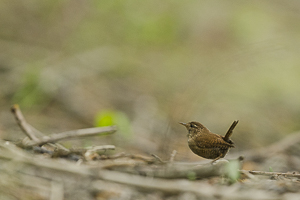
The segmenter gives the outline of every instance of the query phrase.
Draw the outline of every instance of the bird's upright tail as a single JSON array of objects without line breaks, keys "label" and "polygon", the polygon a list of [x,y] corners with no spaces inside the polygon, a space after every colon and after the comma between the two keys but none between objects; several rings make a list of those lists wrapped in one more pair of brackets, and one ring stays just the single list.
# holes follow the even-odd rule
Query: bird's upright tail
[{"label": "bird's upright tail", "polygon": [[229,141],[229,139],[231,136],[233,132],[233,130],[236,126],[238,124],[239,120],[235,120],[237,121],[234,121],[230,127],[225,135],[224,139],[225,141]]}]

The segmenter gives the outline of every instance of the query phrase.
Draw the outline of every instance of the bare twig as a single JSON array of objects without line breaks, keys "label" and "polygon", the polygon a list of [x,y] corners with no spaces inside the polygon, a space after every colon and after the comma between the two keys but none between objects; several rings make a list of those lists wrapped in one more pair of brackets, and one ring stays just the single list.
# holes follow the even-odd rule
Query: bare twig
[{"label": "bare twig", "polygon": [[103,155],[102,154],[101,159],[105,160],[106,159],[116,159],[124,157],[126,157],[127,154],[124,152],[122,152],[117,154],[111,155]]},{"label": "bare twig", "polygon": [[115,146],[113,145],[104,145],[100,146],[96,146],[90,147],[85,148],[86,150],[91,152],[95,152],[103,150],[114,150],[115,148]]},{"label": "bare twig", "polygon": [[151,154],[151,156],[155,158],[155,159],[161,163],[165,163],[165,161],[164,161],[158,156],[154,154]]},{"label": "bare twig", "polygon": [[114,150],[115,148],[115,146],[113,145],[102,145],[104,146],[89,147],[85,149],[84,158],[85,156],[86,160],[91,160],[95,159],[100,158],[98,153],[96,153],[103,150],[107,151],[105,150]]},{"label": "bare twig", "polygon": [[59,149],[55,149],[52,154],[52,157],[67,157],[71,155],[72,155],[73,159],[75,159],[75,160],[79,158],[79,159],[81,158],[77,156],[83,156],[87,159],[85,160],[93,160],[100,157],[98,153],[98,152],[103,151],[110,150],[114,150],[116,146],[112,145],[105,145],[101,146],[92,147],[82,148],[72,148],[67,151],[66,151]]},{"label": "bare twig", "polygon": [[[23,131],[28,137],[31,141],[22,141],[22,145],[21,146],[27,147],[38,146],[43,145],[47,143],[52,143],[56,142],[60,140],[72,138],[76,137],[80,137],[91,136],[99,134],[103,135],[110,134],[116,131],[116,127],[115,126],[105,127],[99,127],[83,129],[74,130],[56,134],[52,134],[48,136],[45,136],[39,139],[35,134],[38,134],[43,135],[43,134],[27,123],[22,113],[17,104],[16,104],[12,106],[11,110],[15,117],[18,124]],[[59,144],[55,144],[57,148],[58,147],[66,151],[70,151],[67,149]]]},{"label": "bare twig", "polygon": [[40,141],[39,140],[34,133],[36,129],[35,129],[29,124],[28,124],[23,115],[20,109],[19,110],[19,105],[16,104],[12,106],[11,110],[14,115],[17,122],[22,131],[32,140],[36,142]]},{"label": "bare twig", "polygon": [[89,153],[105,150],[114,150],[115,148],[115,146],[113,145],[103,145],[99,146],[91,146],[83,148],[73,148],[69,149],[71,153],[82,154],[86,153],[87,152],[91,152]]},{"label": "bare twig", "polygon": [[73,138],[78,137],[83,137],[97,135],[105,135],[113,133],[116,131],[116,127],[114,126],[110,126],[112,127],[97,127],[93,128],[81,129],[70,131],[54,134],[52,134],[48,136],[43,137],[40,141],[36,142],[33,141],[28,144],[28,146],[33,146],[42,145],[46,143],[52,143],[60,140]]},{"label": "bare twig", "polygon": [[139,160],[149,164],[155,163],[153,162],[155,161],[154,158],[142,155],[137,155],[122,153],[120,153],[120,154],[112,156],[109,156],[108,159],[112,159],[125,158],[129,158],[135,160]]},{"label": "bare twig", "polygon": [[[25,119],[18,104],[16,104],[12,106],[11,110],[14,115],[17,122],[22,131],[26,134],[28,138],[24,138],[22,142],[18,145],[23,146],[25,146],[26,147],[28,143],[32,142],[27,140],[29,139],[35,142],[39,142],[40,140],[37,136],[41,137],[45,135],[29,124]],[[55,147],[56,147],[65,151],[69,151],[69,150],[60,144],[56,143],[57,144],[49,144],[50,146]]]},{"label": "bare twig", "polygon": [[255,175],[273,176],[280,176],[291,177],[295,177],[300,178],[300,174],[293,173],[289,173],[273,172],[258,171],[244,170],[240,170],[241,173],[245,173],[245,174],[249,173]]},{"label": "bare twig", "polygon": [[89,169],[87,167],[77,166],[70,162],[65,162],[62,166],[62,163],[54,159],[40,159],[37,157],[33,157],[29,154],[21,149],[17,147],[13,144],[8,142],[5,143],[0,140],[0,149],[4,153],[0,154],[0,159],[10,160],[12,161],[34,166],[43,168],[48,169],[55,170],[83,175],[91,175],[91,172],[87,170]]},{"label": "bare twig", "polygon": [[[40,140],[37,136],[41,137],[45,135],[36,129],[26,121],[19,107],[20,106],[16,104],[12,106],[11,110],[14,115],[17,122],[22,131],[26,134],[28,138],[24,138],[18,145],[22,147],[27,147],[27,143],[28,144],[33,141],[36,142],[40,142]],[[60,144],[56,143],[54,144],[48,144],[49,146],[58,148],[63,150],[67,152],[69,150]],[[30,139],[31,141],[28,140]]]}]

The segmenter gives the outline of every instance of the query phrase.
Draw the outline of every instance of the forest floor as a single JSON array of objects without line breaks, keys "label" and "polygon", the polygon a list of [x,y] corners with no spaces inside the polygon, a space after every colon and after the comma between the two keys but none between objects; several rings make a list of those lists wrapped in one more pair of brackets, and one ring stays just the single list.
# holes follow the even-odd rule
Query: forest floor
[{"label": "forest floor", "polygon": [[300,175],[297,171],[300,165],[300,156],[299,152],[300,142],[300,132],[291,134],[283,140],[263,148],[241,152],[229,156],[229,160],[222,159],[214,163],[207,161],[199,163],[181,162],[176,162],[176,150],[172,152],[168,160],[163,160],[156,155],[131,154],[126,152],[118,153],[111,153],[115,149],[115,145],[106,145],[77,148],[67,148],[57,142],[74,138],[79,140],[87,136],[111,135],[116,131],[116,127],[101,127],[82,129],[47,135],[37,130],[27,122],[18,106],[12,106],[12,112],[18,125],[26,136],[15,142],[0,140],[0,197],[5,200],[16,199],[49,199],[53,200],[72,199],[88,200],[93,199],[99,200],[106,199],[166,199],[170,200],[183,199],[285,199],[293,200],[300,199]]}]

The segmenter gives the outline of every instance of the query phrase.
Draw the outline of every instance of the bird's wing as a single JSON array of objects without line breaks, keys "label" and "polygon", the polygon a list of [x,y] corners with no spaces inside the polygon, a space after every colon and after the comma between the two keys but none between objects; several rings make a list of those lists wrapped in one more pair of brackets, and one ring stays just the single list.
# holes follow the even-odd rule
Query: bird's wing
[{"label": "bird's wing", "polygon": [[222,136],[215,134],[211,133],[214,135],[208,134],[202,134],[197,136],[199,137],[194,138],[195,140],[195,144],[200,148],[223,148],[234,147],[233,144],[231,144],[223,140]]}]

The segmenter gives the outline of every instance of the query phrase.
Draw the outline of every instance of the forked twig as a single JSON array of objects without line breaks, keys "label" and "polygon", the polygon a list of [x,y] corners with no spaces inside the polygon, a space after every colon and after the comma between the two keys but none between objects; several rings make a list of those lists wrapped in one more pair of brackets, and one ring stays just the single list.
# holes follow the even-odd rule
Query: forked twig
[{"label": "forked twig", "polygon": [[[115,126],[103,127],[97,127],[93,128],[81,129],[70,131],[68,131],[56,134],[52,134],[48,136],[43,136],[43,134],[38,131],[29,124],[26,121],[18,105],[16,104],[12,106],[11,110],[15,117],[18,124],[23,131],[28,137],[31,141],[22,142],[21,146],[28,147],[39,146],[43,145],[47,143],[54,143],[60,140],[72,138],[77,137],[82,137],[91,136],[99,134],[103,135],[110,134],[116,131],[116,127]],[[57,146],[61,148],[62,149],[69,151],[69,150],[62,146],[58,144],[54,144]],[[36,134],[42,135],[41,136],[41,138],[37,138]]]}]

